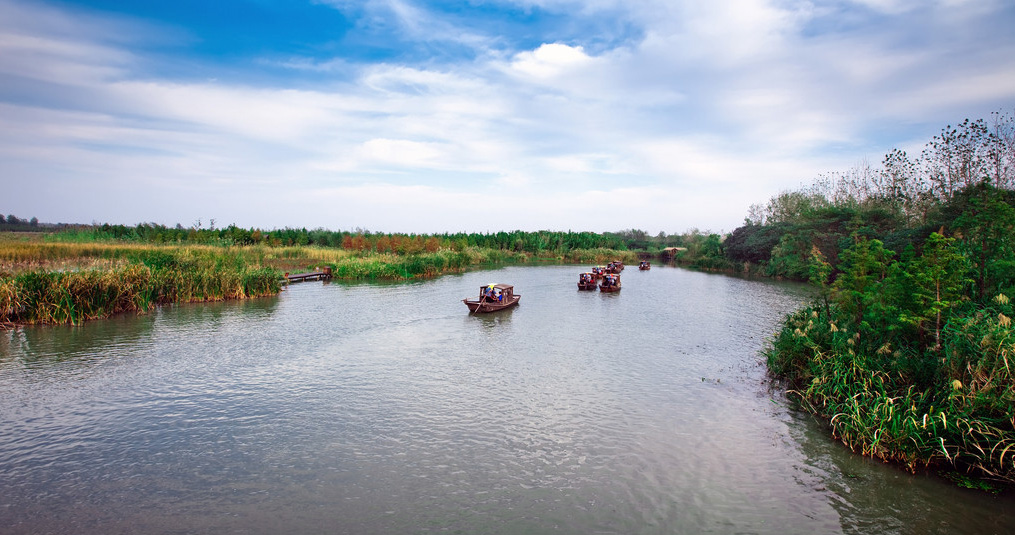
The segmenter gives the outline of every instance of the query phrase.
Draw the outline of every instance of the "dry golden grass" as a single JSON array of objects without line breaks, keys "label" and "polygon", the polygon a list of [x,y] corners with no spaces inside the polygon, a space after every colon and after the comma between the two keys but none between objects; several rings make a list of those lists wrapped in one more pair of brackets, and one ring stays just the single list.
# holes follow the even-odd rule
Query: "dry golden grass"
[{"label": "dry golden grass", "polygon": [[252,264],[288,271],[302,270],[315,265],[340,263],[356,255],[350,251],[309,246],[271,247],[262,245],[226,247],[203,245],[164,245],[96,242],[92,243],[69,243],[45,241],[45,235],[34,233],[0,233],[0,274],[14,274],[34,270],[57,271],[91,270],[107,270],[119,268],[131,263],[133,259],[155,251],[167,252],[173,254],[185,253],[196,256],[219,255],[238,257]]}]

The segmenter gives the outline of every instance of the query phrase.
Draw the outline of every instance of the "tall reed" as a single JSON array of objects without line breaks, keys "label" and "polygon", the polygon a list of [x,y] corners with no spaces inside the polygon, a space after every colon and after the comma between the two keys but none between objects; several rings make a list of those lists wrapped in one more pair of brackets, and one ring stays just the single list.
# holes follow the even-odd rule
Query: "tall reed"
[{"label": "tall reed", "polygon": [[490,249],[467,248],[460,251],[445,249],[434,252],[403,255],[387,253],[368,253],[347,257],[324,264],[332,267],[333,277],[343,279],[405,280],[419,278],[429,278],[452,272],[460,272],[471,267],[500,262],[525,260],[528,256]]},{"label": "tall reed", "polygon": [[571,250],[562,257],[562,260],[575,263],[592,264],[605,264],[611,261],[620,260],[626,263],[630,263],[637,262],[638,258],[636,254],[630,251],[622,251],[605,248],[596,248],[592,249],[581,249]]},{"label": "tall reed", "polygon": [[[805,408],[828,419],[834,436],[859,453],[900,463],[912,470],[918,467],[948,464],[1010,483],[1015,483],[1015,384],[1012,373],[1015,362],[1015,334],[1011,326],[1012,306],[1004,299],[967,317],[958,316],[945,328],[943,351],[923,351],[905,347],[892,347],[891,343],[843,327],[823,314],[823,307],[807,308],[789,316],[767,352],[770,371],[790,381],[790,395],[798,399]],[[926,373],[913,366],[914,361],[931,370],[926,384],[913,375]]]},{"label": "tall reed", "polygon": [[[334,277],[342,279],[403,280],[432,277],[491,264],[529,261],[532,256],[529,252],[467,246],[415,252],[410,254],[381,253],[314,246],[275,247],[264,244],[245,246],[202,245],[163,245],[117,242],[86,242],[78,234],[68,241],[46,241],[46,236],[27,241],[0,235],[0,323],[74,323],[124,312],[144,312],[165,303],[243,298],[277,293],[281,288],[282,273],[330,265]],[[616,259],[632,262],[637,259],[632,252],[601,249],[572,250],[565,256],[552,257],[554,261],[601,263]]]},{"label": "tall reed", "polygon": [[87,269],[72,271],[53,271],[33,269],[0,277],[0,323],[75,323],[125,312],[147,312],[157,305],[180,302],[231,299],[276,294],[281,288],[281,274],[277,269],[249,266],[239,257],[217,256],[198,251],[142,251],[125,260],[124,265],[107,269]]}]

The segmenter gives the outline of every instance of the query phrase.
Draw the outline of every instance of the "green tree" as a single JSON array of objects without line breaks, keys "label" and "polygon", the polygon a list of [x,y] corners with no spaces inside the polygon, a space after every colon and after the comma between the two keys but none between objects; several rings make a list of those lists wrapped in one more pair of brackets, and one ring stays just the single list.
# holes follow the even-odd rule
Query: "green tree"
[{"label": "green tree", "polygon": [[840,256],[841,262],[840,267],[842,271],[833,285],[834,299],[839,308],[848,315],[860,329],[869,329],[871,325],[867,315],[870,308],[885,304],[884,295],[879,290],[882,282],[886,277],[894,253],[884,248],[880,240],[857,236],[853,246],[843,251]]},{"label": "green tree", "polygon": [[826,317],[831,319],[830,300],[832,289],[830,280],[833,272],[833,268],[831,264],[827,262],[823,254],[817,246],[813,246],[811,252],[811,258],[809,266],[809,281],[819,288],[819,297],[822,302]]},{"label": "green tree", "polygon": [[809,228],[798,227],[781,235],[777,244],[772,248],[767,268],[767,274],[771,276],[780,276],[798,280],[806,280],[809,273],[808,269],[809,254],[813,245],[813,230]]},{"label": "green tree", "polygon": [[987,184],[980,184],[963,191],[952,203],[961,206],[962,212],[954,221],[953,225],[957,231],[961,233],[966,250],[975,270],[976,298],[981,301],[992,293],[1000,285],[1007,285],[1014,275],[1012,261],[1015,256],[1015,209],[1012,205],[1014,199],[1010,192],[999,190]]},{"label": "green tree", "polygon": [[765,225],[747,224],[736,229],[728,236],[724,243],[724,249],[729,259],[734,262],[760,264],[767,262],[771,259],[774,247],[779,243],[780,239],[789,229],[791,224],[779,224]]},{"label": "green tree", "polygon": [[943,318],[946,313],[961,302],[967,282],[968,259],[958,250],[955,238],[948,238],[935,232],[924,243],[923,254],[911,262],[907,271],[911,276],[915,286],[913,296],[918,307],[915,315],[905,318],[918,326],[926,321],[932,321],[934,338],[933,351],[941,351],[941,330],[943,326]]},{"label": "green tree", "polygon": [[764,219],[766,223],[799,222],[806,214],[820,208],[827,207],[829,203],[825,197],[819,194],[799,191],[783,192],[769,200]]}]

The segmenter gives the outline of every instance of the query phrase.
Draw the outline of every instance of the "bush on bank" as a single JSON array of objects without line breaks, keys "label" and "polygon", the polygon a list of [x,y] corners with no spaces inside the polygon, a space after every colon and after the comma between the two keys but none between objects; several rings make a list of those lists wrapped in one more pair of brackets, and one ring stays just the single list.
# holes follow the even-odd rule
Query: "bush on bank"
[{"label": "bush on bank", "polygon": [[[1011,372],[1015,355],[1015,337],[1010,320],[1015,312],[1007,295],[1011,288],[1007,275],[976,280],[979,262],[967,243],[934,232],[920,246],[919,255],[912,247],[898,257],[878,240],[855,236],[853,244],[842,251],[833,282],[832,267],[815,248],[809,268],[820,294],[813,305],[789,316],[767,352],[770,371],[790,382],[790,394],[811,411],[828,419],[834,436],[859,453],[901,463],[908,468],[948,464],[1008,483],[1015,483],[1015,386]],[[999,291],[993,299],[979,300],[975,297],[982,285]]]}]

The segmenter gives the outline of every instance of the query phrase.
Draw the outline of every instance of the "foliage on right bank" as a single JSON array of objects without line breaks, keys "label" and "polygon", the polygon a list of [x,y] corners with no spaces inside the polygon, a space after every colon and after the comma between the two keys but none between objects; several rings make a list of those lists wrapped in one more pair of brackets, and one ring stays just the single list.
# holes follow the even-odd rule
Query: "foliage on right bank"
[{"label": "foliage on right bank", "polygon": [[915,161],[899,150],[888,154],[879,170],[865,167],[829,178],[803,190],[780,194],[765,207],[754,207],[746,225],[731,233],[724,246],[731,261],[751,263],[770,275],[810,281],[818,288],[815,303],[789,317],[767,351],[770,370],[790,384],[790,393],[812,412],[827,417],[834,435],[859,453],[902,463],[909,468],[945,464],[1015,484],[1015,334],[1012,327],[1015,274],[1015,125],[1011,117],[997,114],[992,121],[967,121],[936,136]]}]

